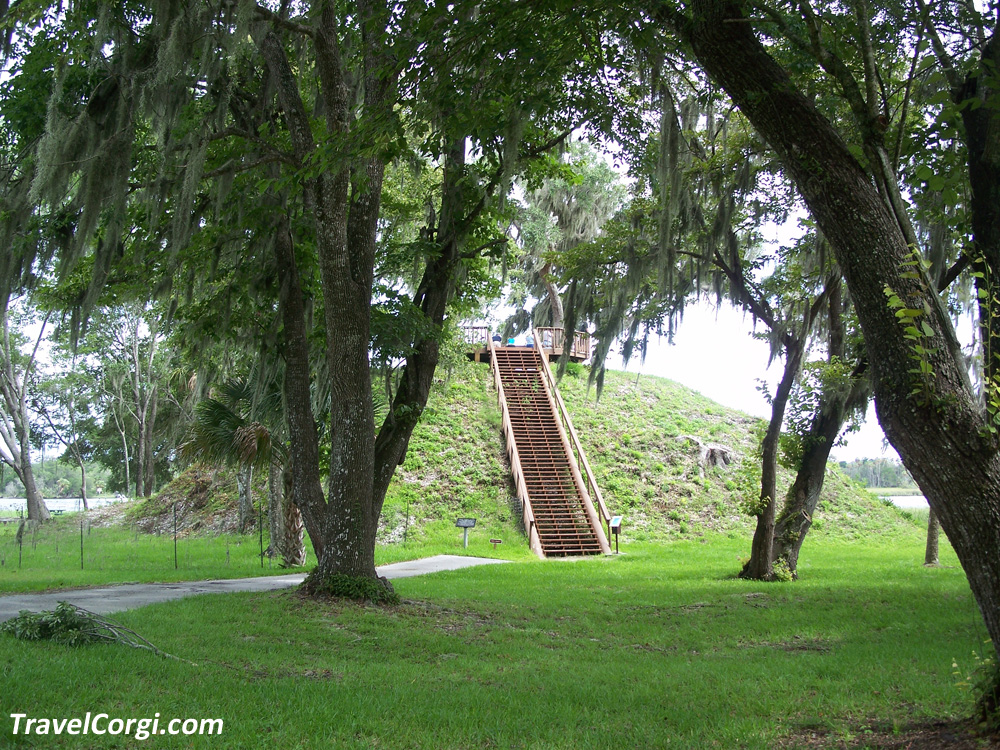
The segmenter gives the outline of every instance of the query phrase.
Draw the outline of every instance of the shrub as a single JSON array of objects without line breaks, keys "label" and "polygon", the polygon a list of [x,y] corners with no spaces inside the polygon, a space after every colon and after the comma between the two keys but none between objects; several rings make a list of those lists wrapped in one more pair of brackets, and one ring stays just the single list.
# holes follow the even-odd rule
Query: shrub
[{"label": "shrub", "polygon": [[981,669],[982,676],[976,683],[975,687],[978,694],[976,702],[976,715],[979,720],[987,725],[990,730],[997,731],[1000,727],[1000,669],[997,664],[990,659],[985,659]]},{"label": "shrub", "polygon": [[786,559],[780,558],[773,563],[773,580],[780,582],[791,582],[794,578],[788,563]]}]

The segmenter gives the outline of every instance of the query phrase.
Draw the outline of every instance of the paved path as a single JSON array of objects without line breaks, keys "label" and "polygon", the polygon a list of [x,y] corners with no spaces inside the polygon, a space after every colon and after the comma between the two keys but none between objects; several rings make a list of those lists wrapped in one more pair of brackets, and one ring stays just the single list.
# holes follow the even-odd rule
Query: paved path
[{"label": "paved path", "polygon": [[[245,591],[254,592],[267,591],[296,586],[304,580],[304,573],[250,578],[168,583],[132,584],[46,593],[0,596],[0,622],[14,617],[22,610],[40,611],[53,609],[59,601],[65,601],[99,614],[106,614],[199,594]],[[391,564],[377,568],[379,574],[390,579],[407,577],[486,564],[496,564],[508,562],[504,560],[448,555],[439,555],[433,557]]]}]

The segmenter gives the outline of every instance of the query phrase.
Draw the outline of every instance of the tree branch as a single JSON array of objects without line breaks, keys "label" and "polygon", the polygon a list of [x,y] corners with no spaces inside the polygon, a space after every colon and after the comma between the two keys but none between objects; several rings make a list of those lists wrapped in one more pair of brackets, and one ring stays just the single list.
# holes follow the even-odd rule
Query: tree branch
[{"label": "tree branch", "polygon": [[257,16],[281,28],[297,34],[304,35],[311,38],[315,38],[315,33],[313,29],[308,26],[286,18],[270,10],[257,4],[254,9]]},{"label": "tree branch", "polygon": [[961,88],[964,82],[963,76],[956,70],[953,61],[948,53],[940,36],[935,26],[931,23],[929,9],[922,0],[914,0],[921,13],[923,24],[930,36],[932,47],[948,82],[953,90]]}]

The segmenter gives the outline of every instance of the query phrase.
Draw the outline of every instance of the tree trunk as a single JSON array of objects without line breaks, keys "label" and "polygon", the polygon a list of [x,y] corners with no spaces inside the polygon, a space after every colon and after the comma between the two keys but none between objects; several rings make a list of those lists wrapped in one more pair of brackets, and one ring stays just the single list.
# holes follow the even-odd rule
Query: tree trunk
[{"label": "tree trunk", "polygon": [[32,521],[45,521],[50,519],[50,513],[36,485],[30,461],[30,456],[26,453],[22,453],[22,459],[28,457],[19,471],[16,472],[24,487],[26,496],[27,520]]},{"label": "tree trunk", "polygon": [[155,481],[155,464],[153,452],[153,433],[157,411],[156,387],[151,385],[150,405],[144,421],[144,458],[143,463],[144,467],[143,480],[143,497],[152,497]]},{"label": "tree trunk", "polygon": [[120,418],[118,412],[112,406],[112,414],[114,418],[116,428],[120,435],[122,441],[123,453],[123,462],[125,477],[125,494],[129,493],[131,488],[130,465],[130,457],[128,447],[128,442],[127,429],[123,417]]},{"label": "tree trunk", "polygon": [[81,496],[82,506],[84,510],[89,510],[87,491],[87,480],[85,464],[82,460],[78,458],[78,464],[81,475]]},{"label": "tree trunk", "polygon": [[[369,365],[370,319],[378,213],[384,164],[380,154],[356,160],[353,173],[347,166],[304,180],[305,201],[313,217],[326,327],[326,354],[331,398],[330,469],[325,502],[318,479],[318,443],[309,402],[309,366],[301,288],[290,238],[285,230],[276,246],[283,289],[283,319],[290,345],[286,349],[286,402],[289,411],[295,496],[319,558],[315,574],[320,581],[334,574],[375,578],[374,539],[379,508],[373,503],[374,449],[375,434]],[[339,38],[339,24],[333,4],[322,4],[315,36],[317,68],[326,103],[328,132],[346,136],[355,110],[349,96]],[[293,150],[302,163],[313,156],[316,147],[298,83],[278,34],[271,31],[257,42],[289,124]],[[388,95],[390,68],[380,56],[381,35],[375,17],[385,10],[367,2],[357,3],[361,20],[365,118],[391,118],[392,100]]]},{"label": "tree trunk", "polygon": [[137,464],[134,478],[135,486],[135,498],[143,497],[143,484],[145,473],[145,442],[146,436],[144,422],[140,415],[137,426],[137,434],[138,444],[133,454]]},{"label": "tree trunk", "polygon": [[291,485],[291,492],[285,491],[286,502],[290,498],[302,512],[317,556],[321,556],[325,548],[324,517],[323,510],[326,504],[322,489],[319,471],[319,448],[317,431],[311,405],[309,347],[305,323],[305,295],[295,261],[288,216],[279,210],[274,233],[274,246],[280,290],[280,311],[283,327],[285,371],[283,387],[289,436],[289,455],[290,467],[286,469]]},{"label": "tree trunk", "polygon": [[4,306],[0,311],[0,328],[3,338],[0,342],[0,394],[3,400],[3,407],[0,411],[0,459],[14,470],[24,487],[26,494],[27,517],[29,521],[38,522],[48,520],[51,516],[36,486],[31,463],[30,438],[31,427],[27,407],[27,387],[32,366],[44,333],[48,315],[40,328],[33,353],[19,375],[14,368],[16,349],[11,345],[7,310]]},{"label": "tree trunk", "polygon": [[777,456],[781,431],[788,399],[801,367],[804,350],[802,343],[796,339],[789,339],[785,346],[785,365],[783,375],[773,398],[770,422],[762,442],[761,475],[761,491],[760,500],[764,508],[757,516],[757,522],[751,548],[751,555],[740,574],[741,578],[753,580],[772,580],[774,576],[773,561],[777,487]]},{"label": "tree trunk", "polygon": [[928,517],[928,525],[926,541],[924,566],[939,566],[939,537],[940,525],[933,509],[930,509]]},{"label": "tree trunk", "polygon": [[848,394],[828,393],[822,394],[819,411],[812,420],[808,434],[803,438],[804,448],[797,470],[795,479],[786,496],[785,503],[775,528],[774,560],[784,560],[792,576],[797,578],[797,563],[800,551],[812,523],[814,514],[824,483],[829,456],[849,412],[867,403],[870,397],[871,387],[866,375],[862,375],[856,379]]},{"label": "tree trunk", "polygon": [[241,464],[237,470],[238,502],[238,519],[239,533],[246,533],[253,522],[254,512],[252,494],[252,483],[253,467],[249,464]]},{"label": "tree trunk", "polygon": [[267,550],[269,557],[281,556],[281,550],[283,535],[282,521],[283,515],[283,491],[282,470],[279,465],[272,461],[268,465],[268,522],[269,544]]},{"label": "tree trunk", "polygon": [[[550,305],[552,319],[551,324],[553,328],[560,329],[564,329],[564,312],[560,294],[558,288],[552,275],[552,263],[546,262],[540,270],[539,274],[545,286]],[[567,332],[565,340],[572,341],[572,332]]]},{"label": "tree trunk", "polygon": [[[970,254],[974,271],[979,272],[974,278],[978,294],[980,333],[983,353],[984,379],[988,395],[1000,393],[1000,313],[996,308],[1000,287],[1000,116],[995,105],[1000,92],[997,72],[1000,68],[1000,39],[996,30],[983,49],[979,67],[965,79],[964,86],[954,92],[953,97],[961,109],[967,147],[971,195],[971,222],[974,240]],[[991,408],[995,416],[999,408],[995,405]]]},{"label": "tree trunk", "polygon": [[[824,483],[829,456],[843,425],[848,405],[843,397],[832,394],[821,402],[820,412],[813,418],[808,435],[804,437],[805,446],[797,470],[795,479],[786,496],[784,506],[775,527],[774,561],[783,559],[793,577],[797,577],[797,562],[802,545],[812,523],[814,514]],[[855,398],[867,401],[869,390],[866,383],[851,389],[864,392]]]},{"label": "tree trunk", "polygon": [[306,551],[304,543],[304,530],[302,517],[298,508],[293,501],[293,492],[291,486],[291,472],[283,472],[282,479],[283,491],[280,512],[282,516],[282,537],[280,541],[282,563],[282,567],[298,567],[306,564]]},{"label": "tree trunk", "polygon": [[[677,23],[707,72],[726,90],[748,119],[778,154],[833,249],[851,293],[866,342],[872,370],[877,413],[885,433],[935,511],[964,568],[998,656],[1000,652],[1000,506],[1000,461],[996,438],[969,382],[952,324],[926,274],[912,272],[911,252],[894,216],[889,213],[867,175],[828,120],[821,115],[758,41],[740,3],[730,0],[692,0],[693,19]],[[900,304],[919,313],[918,323],[929,328],[917,351],[895,315]],[[672,6],[663,5],[660,10],[669,15]]]}]

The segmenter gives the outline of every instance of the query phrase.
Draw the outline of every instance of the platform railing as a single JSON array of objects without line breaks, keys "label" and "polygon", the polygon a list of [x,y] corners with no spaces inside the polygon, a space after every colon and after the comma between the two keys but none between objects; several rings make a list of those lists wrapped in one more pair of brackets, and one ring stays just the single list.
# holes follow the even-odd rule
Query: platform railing
[{"label": "platform railing", "polygon": [[490,351],[491,367],[498,393],[498,397],[502,418],[502,427],[515,485],[515,490],[522,507],[523,520],[525,531],[528,537],[529,547],[539,558],[544,558],[542,547],[529,497],[517,447],[512,423],[507,404],[497,359],[493,354],[493,341],[487,336],[486,346]]},{"label": "platform railing", "polygon": [[[566,353],[565,348],[565,329],[553,327],[534,327],[534,336],[536,346],[556,356]],[[569,352],[570,356],[583,360],[590,359],[590,334],[585,331],[575,331]]]},{"label": "platform railing", "polygon": [[578,435],[573,425],[567,408],[558,389],[546,355],[543,350],[541,358],[543,375],[556,407],[556,411],[564,429],[578,465],[582,470],[582,478],[591,500],[595,502],[601,518],[607,526],[607,539],[612,535],[610,526],[611,516],[596,481],[594,473],[584,452]]},{"label": "platform railing", "polygon": [[480,346],[483,348],[488,348],[488,343],[491,339],[491,332],[489,326],[475,326],[467,325],[462,327],[463,342],[469,346]]}]

